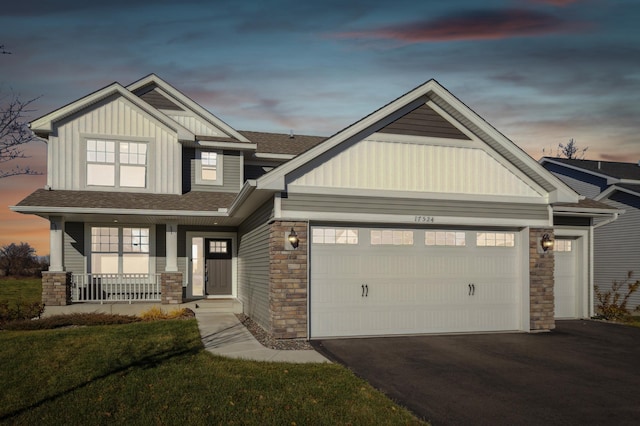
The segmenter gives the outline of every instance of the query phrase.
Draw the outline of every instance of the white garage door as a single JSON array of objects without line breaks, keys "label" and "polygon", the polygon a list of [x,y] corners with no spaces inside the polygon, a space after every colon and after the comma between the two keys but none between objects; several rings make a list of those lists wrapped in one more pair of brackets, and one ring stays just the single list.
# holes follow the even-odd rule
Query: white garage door
[{"label": "white garage door", "polygon": [[554,246],[554,284],[555,318],[577,318],[578,309],[577,296],[577,261],[576,250],[577,246],[575,240],[556,238]]},{"label": "white garage door", "polygon": [[503,232],[440,230],[358,228],[313,226],[312,230],[310,292],[310,329],[312,338],[326,337],[513,330],[519,329],[521,278],[520,250],[518,232]]}]

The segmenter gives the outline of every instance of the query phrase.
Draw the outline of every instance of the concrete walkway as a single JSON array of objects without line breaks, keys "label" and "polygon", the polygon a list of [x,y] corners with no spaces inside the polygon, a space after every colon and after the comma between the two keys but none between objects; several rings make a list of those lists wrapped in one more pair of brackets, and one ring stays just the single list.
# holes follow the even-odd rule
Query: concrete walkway
[{"label": "concrete walkway", "polygon": [[234,358],[262,361],[302,363],[316,363],[331,362],[314,350],[276,350],[263,347],[238,319],[234,314],[228,313],[195,312],[200,333],[205,349],[214,354]]}]

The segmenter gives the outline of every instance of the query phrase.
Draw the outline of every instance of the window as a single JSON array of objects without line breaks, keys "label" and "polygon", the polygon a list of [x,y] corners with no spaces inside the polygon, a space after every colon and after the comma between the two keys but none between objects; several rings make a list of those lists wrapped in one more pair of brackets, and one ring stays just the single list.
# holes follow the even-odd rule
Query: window
[{"label": "window", "polygon": [[222,185],[222,156],[220,152],[214,151],[207,151],[197,150],[196,171],[196,184],[213,185]]},{"label": "window", "polygon": [[86,181],[88,186],[128,187],[135,188],[146,188],[147,144],[134,142],[117,142],[113,141],[89,139],[87,143],[86,157],[87,167],[87,177]]},{"label": "window", "polygon": [[228,242],[226,241],[210,241],[209,244],[209,253],[228,253]]},{"label": "window", "polygon": [[563,239],[556,239],[554,243],[554,245],[553,250],[559,252],[571,252],[572,250],[572,242],[571,240]]},{"label": "window", "polygon": [[466,244],[466,237],[465,232],[445,231],[425,231],[425,245],[430,246],[445,246],[464,247]]},{"label": "window", "polygon": [[371,245],[413,245],[413,231],[391,230],[370,230],[370,237]]},{"label": "window", "polygon": [[313,243],[318,244],[346,244],[353,245],[358,244],[358,229],[334,228],[313,228]]},{"label": "window", "polygon": [[138,273],[145,274],[149,273],[149,263],[150,239],[149,228],[121,227],[91,227],[91,273]]},{"label": "window", "polygon": [[478,232],[476,239],[476,245],[479,247],[515,247],[515,233],[485,232]]}]

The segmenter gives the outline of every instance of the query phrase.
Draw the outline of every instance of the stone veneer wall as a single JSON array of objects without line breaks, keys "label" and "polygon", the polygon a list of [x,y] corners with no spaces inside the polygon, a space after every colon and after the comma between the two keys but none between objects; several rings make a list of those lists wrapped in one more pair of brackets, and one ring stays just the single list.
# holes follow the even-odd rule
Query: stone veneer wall
[{"label": "stone veneer wall", "polygon": [[554,240],[553,229],[530,229],[529,240],[530,266],[530,327],[531,331],[547,331],[555,328],[554,311],[554,257],[553,248],[544,253],[539,247],[541,238],[546,232]]},{"label": "stone veneer wall", "polygon": [[178,304],[182,303],[183,287],[182,272],[163,272],[161,275],[161,304]]},{"label": "stone veneer wall", "polygon": [[[269,282],[270,332],[275,338],[285,339],[307,338],[307,332],[307,244],[308,240],[307,233],[307,222],[277,221],[270,225],[269,247],[270,255]],[[292,228],[298,233],[299,245],[295,250],[288,250],[285,244],[285,236]]]},{"label": "stone veneer wall", "polygon": [[71,272],[58,272],[42,271],[42,303],[46,306],[64,306],[72,303],[71,298]]}]

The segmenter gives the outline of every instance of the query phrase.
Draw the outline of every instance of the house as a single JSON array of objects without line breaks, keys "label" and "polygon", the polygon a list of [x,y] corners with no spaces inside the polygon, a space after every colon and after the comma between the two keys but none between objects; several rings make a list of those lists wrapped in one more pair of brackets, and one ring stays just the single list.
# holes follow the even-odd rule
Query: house
[{"label": "house", "polygon": [[[634,272],[633,280],[640,278],[640,164],[633,163],[585,160],[544,157],[539,161],[544,167],[580,194],[611,206],[624,212],[613,224],[606,220],[596,222],[594,234],[594,258],[593,263],[594,283],[604,292],[610,290],[613,282],[624,283],[629,271]],[[640,305],[640,295],[637,291],[629,299],[627,307],[632,310]],[[619,293],[626,294],[626,285]]]},{"label": "house", "polygon": [[[15,211],[42,216],[50,221],[51,267],[42,280],[45,304],[158,300],[168,304],[201,298],[237,299],[245,312],[277,338],[309,338],[454,332],[533,331],[553,329],[556,317],[582,318],[591,315],[593,293],[589,262],[594,220],[615,218],[616,209],[580,196],[432,79],[328,138],[235,130],[157,76],[150,75],[126,87],[115,83],[33,121],[30,128],[48,142],[48,183],[11,208]],[[554,263],[558,271],[558,249],[571,254],[572,268],[565,267],[554,281]]]}]

